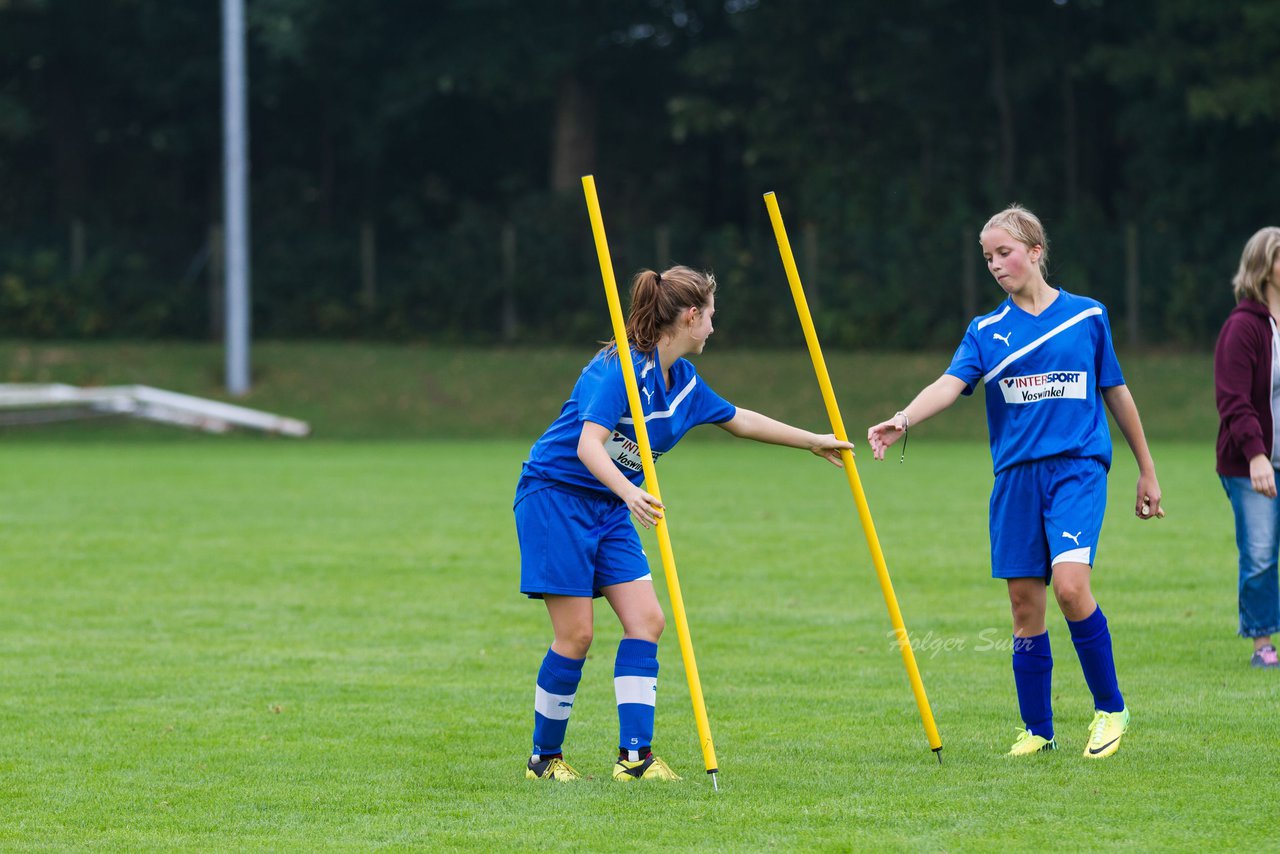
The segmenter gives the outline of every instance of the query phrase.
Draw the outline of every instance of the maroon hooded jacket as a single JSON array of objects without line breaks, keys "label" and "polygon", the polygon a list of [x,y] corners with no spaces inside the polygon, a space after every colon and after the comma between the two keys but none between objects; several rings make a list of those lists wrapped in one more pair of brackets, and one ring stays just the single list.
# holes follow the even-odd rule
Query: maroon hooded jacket
[{"label": "maroon hooded jacket", "polygon": [[1272,458],[1273,417],[1271,405],[1272,334],[1268,306],[1246,298],[1234,308],[1223,325],[1215,348],[1214,361],[1214,377],[1217,408],[1220,416],[1220,427],[1217,442],[1217,472],[1226,477],[1249,477],[1249,459],[1259,454]]}]

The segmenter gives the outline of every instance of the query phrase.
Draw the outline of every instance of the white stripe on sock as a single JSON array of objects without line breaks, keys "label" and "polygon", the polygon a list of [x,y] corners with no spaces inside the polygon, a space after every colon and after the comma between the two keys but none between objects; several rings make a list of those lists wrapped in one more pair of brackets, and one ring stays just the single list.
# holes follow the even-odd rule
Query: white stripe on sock
[{"label": "white stripe on sock", "polygon": [[565,695],[553,694],[545,690],[540,686],[536,686],[535,711],[547,719],[556,720],[567,720],[571,713],[576,694]]},{"label": "white stripe on sock", "polygon": [[615,692],[618,704],[643,704],[651,706],[656,706],[656,677],[630,676],[617,676],[615,680]]}]

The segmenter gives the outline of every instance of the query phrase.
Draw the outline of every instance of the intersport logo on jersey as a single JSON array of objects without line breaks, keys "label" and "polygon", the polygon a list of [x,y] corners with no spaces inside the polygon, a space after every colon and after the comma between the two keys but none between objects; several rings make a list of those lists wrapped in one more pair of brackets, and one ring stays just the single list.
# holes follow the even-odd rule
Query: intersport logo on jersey
[{"label": "intersport logo on jersey", "polygon": [[[629,470],[637,472],[644,471],[639,446],[636,441],[615,430],[612,434],[610,441],[606,445],[606,449],[612,459],[621,466]],[[652,451],[652,457],[655,463],[664,452]]]},{"label": "intersport logo on jersey", "polygon": [[1045,400],[1082,399],[1087,398],[1088,374],[1082,371],[1055,371],[1038,374],[1002,378],[999,382],[1005,401],[1012,404],[1027,404]]}]

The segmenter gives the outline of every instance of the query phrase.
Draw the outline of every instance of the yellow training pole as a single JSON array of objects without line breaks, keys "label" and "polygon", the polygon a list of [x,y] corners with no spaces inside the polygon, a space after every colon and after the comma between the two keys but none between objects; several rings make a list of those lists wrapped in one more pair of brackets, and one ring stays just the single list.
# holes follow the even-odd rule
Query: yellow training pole
[{"label": "yellow training pole", "polygon": [[[582,181],[602,275],[630,410],[633,416],[637,442],[640,450],[646,490],[661,502],[661,497],[638,389],[619,296],[615,279],[593,176],[587,174]],[[718,790],[716,757],[681,592],[664,510],[655,527],[682,655],[687,677],[706,770],[712,776],[713,786]]]},{"label": "yellow training pole", "polygon": [[[941,762],[941,742],[897,601],[852,453],[846,449],[842,454],[844,466],[863,529],[867,538],[877,575],[930,746]],[[764,197],[799,317],[833,430],[837,439],[847,441],[847,436],[825,364],[774,192],[768,192]]]}]

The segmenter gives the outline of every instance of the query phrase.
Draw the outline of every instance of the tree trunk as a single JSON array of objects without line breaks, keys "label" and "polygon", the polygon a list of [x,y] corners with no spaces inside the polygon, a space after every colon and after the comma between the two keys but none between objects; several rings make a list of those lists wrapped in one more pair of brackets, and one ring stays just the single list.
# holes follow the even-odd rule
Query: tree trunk
[{"label": "tree trunk", "polygon": [[70,224],[70,273],[72,277],[78,277],[82,274],[85,262],[86,244],[86,234],[84,221],[79,217],[73,217]]},{"label": "tree trunk", "polygon": [[552,144],[551,187],[553,191],[562,193],[580,190],[581,176],[593,173],[596,157],[596,120],[594,102],[590,94],[573,73],[562,78],[557,95],[556,112]]},{"label": "tree trunk", "polygon": [[922,120],[917,125],[917,131],[920,144],[917,174],[919,183],[918,194],[922,206],[928,207],[932,205],[932,191],[936,159],[935,133],[931,122]]},{"label": "tree trunk", "polygon": [[961,273],[963,308],[964,313],[963,320],[965,325],[976,316],[978,309],[977,263],[976,240],[968,228],[962,231],[962,269]]},{"label": "tree trunk", "polygon": [[334,190],[336,178],[336,155],[332,135],[329,129],[329,122],[326,115],[320,136],[317,224],[325,230],[332,225],[334,205]]},{"label": "tree trunk", "polygon": [[988,22],[991,35],[992,74],[991,89],[997,112],[999,126],[1000,158],[998,172],[1000,204],[1007,204],[1010,200],[1015,172],[1016,142],[1012,104],[1008,89],[1005,43],[1000,24],[1003,15],[999,0],[989,0],[988,7],[989,11]]},{"label": "tree trunk", "polygon": [[817,227],[812,221],[808,221],[803,224],[802,229],[804,280],[805,290],[807,295],[806,300],[812,313],[820,312],[819,251],[819,243]]},{"label": "tree trunk", "polygon": [[1141,290],[1139,260],[1139,239],[1137,225],[1131,221],[1125,224],[1125,273],[1127,313],[1126,321],[1128,342],[1129,346],[1136,349],[1141,346],[1141,319],[1140,298]]},{"label": "tree trunk", "polygon": [[60,213],[65,220],[75,222],[83,216],[88,174],[85,120],[75,92],[75,85],[67,71],[51,61],[47,75],[45,96],[48,104],[49,128],[56,181],[55,190]]},{"label": "tree trunk", "polygon": [[517,250],[517,237],[515,225],[508,223],[503,226],[501,241],[502,271],[502,293],[501,334],[504,342],[511,343],[516,339],[519,330],[518,313],[516,302]]},{"label": "tree trunk", "polygon": [[208,273],[210,324],[210,335],[213,340],[218,341],[222,339],[225,331],[225,253],[223,228],[219,221],[209,226],[208,237]]},{"label": "tree trunk", "polygon": [[360,234],[361,278],[361,302],[366,309],[371,310],[375,308],[377,303],[377,268],[376,227],[371,220],[367,219],[361,223]]},{"label": "tree trunk", "polygon": [[654,261],[654,269],[660,271],[674,264],[671,254],[671,227],[665,224],[657,227],[655,234],[655,245],[656,257]]},{"label": "tree trunk", "polygon": [[1078,141],[1077,110],[1072,69],[1067,69],[1063,71],[1062,83],[1064,120],[1063,124],[1064,168],[1064,196],[1066,208],[1069,213],[1074,213],[1078,205]]}]

